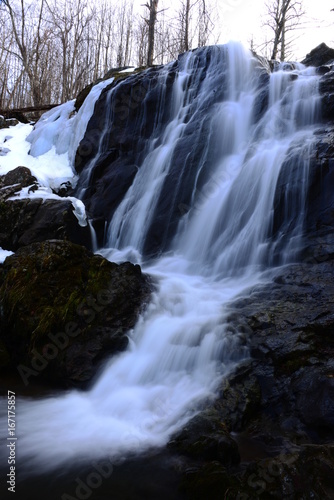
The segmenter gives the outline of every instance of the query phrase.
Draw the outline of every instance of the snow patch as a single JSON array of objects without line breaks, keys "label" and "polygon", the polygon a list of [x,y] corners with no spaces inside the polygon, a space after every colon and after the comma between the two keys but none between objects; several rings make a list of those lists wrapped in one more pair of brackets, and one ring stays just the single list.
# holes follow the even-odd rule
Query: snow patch
[{"label": "snow patch", "polygon": [[14,252],[6,250],[5,250],[0,247],[0,264],[2,264],[8,256],[13,255]]},{"label": "snow patch", "polygon": [[13,196],[9,198],[9,200],[22,199],[28,198],[31,199],[43,199],[43,201],[47,199],[66,200],[71,201],[74,209],[73,212],[77,219],[80,226],[85,227],[87,224],[87,219],[86,214],[85,207],[82,201],[74,197],[61,197],[53,192],[49,187],[40,186],[37,190],[31,191],[32,186],[27,186],[29,187],[25,187]]}]

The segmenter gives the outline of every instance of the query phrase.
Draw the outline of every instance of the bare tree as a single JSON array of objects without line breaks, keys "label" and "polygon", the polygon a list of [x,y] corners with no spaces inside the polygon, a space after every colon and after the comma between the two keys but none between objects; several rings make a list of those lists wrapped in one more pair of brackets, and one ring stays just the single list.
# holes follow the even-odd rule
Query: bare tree
[{"label": "bare tree", "polygon": [[149,3],[145,4],[149,11],[149,17],[147,21],[148,25],[148,43],[147,62],[147,66],[152,66],[153,64],[154,48],[156,23],[158,11],[158,4],[159,0],[149,0]]},{"label": "bare tree", "polygon": [[136,64],[140,67],[145,66],[147,62],[148,44],[148,24],[144,18],[140,16],[137,20],[134,30],[134,39],[136,59]]},{"label": "bare tree", "polygon": [[86,80],[85,76],[94,70],[94,63],[87,57],[91,53],[87,49],[87,44],[90,40],[89,35],[89,24],[94,15],[95,11],[93,10],[88,11],[83,0],[65,0],[61,3],[58,1],[52,4],[50,1],[46,0],[50,18],[49,24],[53,31],[53,34],[57,39],[61,48],[62,84],[62,102],[73,98],[84,84]]},{"label": "bare tree", "polygon": [[[33,102],[36,106],[40,105],[42,100],[43,74],[41,62],[43,52],[46,40],[43,34],[43,16],[45,5],[45,0],[39,1],[38,9],[34,10],[34,5],[23,0],[20,0],[19,5],[15,4],[8,0],[2,0],[7,10],[10,19],[13,36],[16,44],[16,50],[9,49],[13,55],[20,60],[29,80]],[[35,27],[32,31],[32,23]]]},{"label": "bare tree", "polygon": [[131,57],[131,42],[133,27],[132,29],[133,21],[133,2],[126,1],[120,4],[116,13],[117,39],[118,39],[117,48],[117,65],[118,67],[129,65]]},{"label": "bare tree", "polygon": [[188,51],[193,48],[194,40],[197,34],[197,47],[203,46],[207,43],[213,23],[210,18],[209,10],[212,10],[208,6],[206,0],[182,0],[181,7],[179,11],[179,16],[181,36],[180,45],[180,52]]},{"label": "bare tree", "polygon": [[272,0],[266,3],[267,11],[267,20],[265,23],[273,32],[273,37],[271,41],[272,46],[271,59],[276,60],[280,48],[280,60],[284,61],[287,55],[287,50],[292,41],[287,41],[287,34],[292,31],[296,30],[304,13],[303,4],[301,0]]},{"label": "bare tree", "polygon": [[[197,30],[198,36],[197,46],[202,47],[208,44],[209,40],[213,33],[215,26],[214,15],[215,17],[215,8],[210,4],[208,0],[203,0],[198,3],[198,26]],[[216,41],[213,42],[216,43]]]},{"label": "bare tree", "polygon": [[163,64],[177,58],[179,53],[208,43],[211,36],[213,26],[211,4],[215,0],[180,0],[176,8],[163,0],[146,0],[144,16],[133,14],[133,0],[102,0],[98,3],[90,4],[82,0],[0,0],[0,108],[36,106],[43,104],[62,102],[74,98],[81,89],[105,74],[111,67],[129,65],[152,65],[154,61]]},{"label": "bare tree", "polygon": [[6,20],[2,17],[0,17],[0,81],[0,109],[3,109],[6,101],[8,98],[8,87],[7,83],[9,78],[9,71],[10,61],[9,63],[10,55],[7,47],[12,47],[12,31],[7,28],[6,24]]},{"label": "bare tree", "polygon": [[[190,47],[189,41],[190,33],[191,8],[195,5],[191,3],[191,0],[185,0],[182,5],[180,12],[181,32],[181,52],[188,51]],[[197,4],[198,0],[196,0]]]}]

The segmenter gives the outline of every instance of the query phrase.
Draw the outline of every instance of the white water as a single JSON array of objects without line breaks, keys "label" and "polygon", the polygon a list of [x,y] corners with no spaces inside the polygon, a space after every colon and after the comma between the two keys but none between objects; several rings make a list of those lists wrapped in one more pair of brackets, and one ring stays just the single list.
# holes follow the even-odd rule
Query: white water
[{"label": "white water", "polygon": [[[18,433],[21,459],[40,470],[55,467],[67,461],[90,459],[107,455],[114,458],[165,444],[172,433],[179,428],[198,410],[198,404],[206,398],[214,396],[219,380],[248,356],[239,328],[226,325],[225,317],[229,302],[243,290],[260,280],[259,272],[269,265],[273,246],[268,235],[272,222],[272,210],[275,188],[282,163],[292,144],[305,148],[312,139],[312,123],[317,119],[317,79],[310,70],[300,68],[294,72],[299,77],[293,81],[287,72],[280,71],[271,76],[269,107],[259,123],[252,122],[256,83],[253,73],[256,62],[240,45],[229,45],[229,80],[226,100],[217,106],[211,124],[211,130],[219,140],[220,156],[205,188],[199,193],[194,189],[192,210],[181,220],[173,245],[173,252],[144,267],[159,283],[148,308],[130,334],[130,348],[124,353],[110,360],[94,387],[88,392],[71,391],[65,395],[39,401],[20,400],[18,408]],[[190,54],[176,81],[174,91],[174,112],[158,147],[153,141],[145,163],[115,215],[109,230],[110,247],[119,245],[119,249],[107,248],[101,252],[111,260],[139,260],[147,226],[164,179],[168,172],[172,150],[182,137],[184,122],[192,97],[187,81],[193,69],[193,55]],[[219,69],[220,59],[213,61],[207,72],[207,79],[198,98],[200,104],[209,91],[211,78]],[[288,244],[283,247],[282,264],[292,258],[295,250]],[[307,178],[308,162],[306,158],[299,163]],[[302,228],[302,221],[298,221],[294,233],[296,240]],[[295,209],[302,212],[304,200],[302,195]]]},{"label": "white water", "polygon": [[[271,75],[268,110],[259,123],[252,125],[252,106],[255,95],[251,84],[246,85],[237,99],[223,102],[214,119],[214,125],[229,137],[226,150],[202,193],[194,215],[191,211],[181,224],[181,230],[175,239],[175,246],[193,263],[192,268],[198,269],[199,264],[203,273],[218,276],[234,275],[251,273],[269,263],[271,248],[273,243],[268,236],[272,222],[272,210],[276,186],[281,167],[292,144],[295,151],[299,147],[300,166],[305,185],[300,187],[304,197],[306,193],[306,179],[308,174],[309,146],[313,139],[313,123],[318,118],[319,99],[317,91],[317,78],[312,70],[301,68],[296,81],[290,79],[292,75],[282,70]],[[290,248],[282,250],[281,263],[289,261],[292,252]],[[301,235],[303,218],[295,228],[295,235]],[[294,207],[296,213],[302,212],[304,207],[302,202]],[[242,65],[234,71],[243,72]]]},{"label": "white water", "polygon": [[230,372],[240,360],[247,356],[247,348],[240,348],[241,333],[225,326],[223,305],[246,286],[250,281],[213,283],[199,276],[191,276],[181,273],[182,263],[173,258],[167,258],[147,270],[159,280],[159,291],[154,294],[151,304],[132,333],[130,348],[124,353],[109,362],[95,386],[88,392],[71,391],[65,396],[34,402],[23,401],[18,407],[20,455],[29,459],[29,466],[40,469],[55,467],[70,459],[70,462],[107,456],[112,460],[119,459],[123,454],[142,451],[151,446],[161,446],[167,441],[169,436],[193,415],[199,402],[213,395],[221,376]]}]

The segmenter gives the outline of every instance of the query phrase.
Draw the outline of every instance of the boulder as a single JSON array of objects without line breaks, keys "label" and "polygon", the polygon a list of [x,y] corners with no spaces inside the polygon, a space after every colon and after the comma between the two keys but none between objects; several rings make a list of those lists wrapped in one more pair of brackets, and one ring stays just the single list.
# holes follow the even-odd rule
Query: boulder
[{"label": "boulder", "polygon": [[37,188],[37,179],[33,176],[28,168],[23,166],[20,166],[8,172],[6,175],[0,176],[1,201],[2,201],[24,187],[28,187],[30,186],[35,189]]},{"label": "boulder", "polygon": [[9,128],[10,126],[14,126],[18,124],[20,122],[15,118],[5,118],[4,116],[0,115],[0,129]]},{"label": "boulder", "polygon": [[22,246],[32,243],[54,238],[68,240],[91,248],[91,238],[88,226],[80,226],[76,217],[73,212],[73,206],[70,200],[43,199],[39,198],[14,199],[10,200],[13,195],[25,187],[29,187],[29,191],[35,191],[38,187],[37,180],[26,167],[18,167],[0,178],[0,247],[10,250],[15,251]]},{"label": "boulder", "polygon": [[325,43],[321,43],[308,54],[306,56],[302,63],[307,66],[311,66],[318,67],[334,62],[334,49],[328,47]]},{"label": "boulder", "polygon": [[100,361],[107,356],[125,349],[128,343],[128,331],[134,326],[139,314],[150,297],[152,287],[149,279],[141,273],[140,267],[127,262],[120,265],[111,263],[102,257],[91,253],[83,247],[66,241],[50,240],[39,243],[35,243],[20,249],[0,266],[0,301],[2,305],[0,313],[0,340],[5,346],[10,356],[10,365],[16,366],[25,384],[27,384],[39,376],[63,385],[84,385],[93,377]]}]

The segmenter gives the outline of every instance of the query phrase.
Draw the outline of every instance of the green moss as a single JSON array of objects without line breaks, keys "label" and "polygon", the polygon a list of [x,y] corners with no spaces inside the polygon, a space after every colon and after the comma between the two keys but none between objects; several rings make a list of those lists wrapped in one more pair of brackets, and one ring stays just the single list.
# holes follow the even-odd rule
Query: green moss
[{"label": "green moss", "polygon": [[51,245],[46,242],[38,245],[38,252],[34,254],[23,255],[13,260],[14,264],[7,272],[0,294],[3,299],[5,314],[8,318],[8,322],[15,326],[15,335],[24,338],[31,334],[32,345],[38,342],[49,333],[63,328],[67,322],[78,320],[78,308],[89,296],[96,297],[101,289],[106,289],[110,280],[110,271],[114,266],[101,258],[92,256],[79,246],[65,243]]}]

